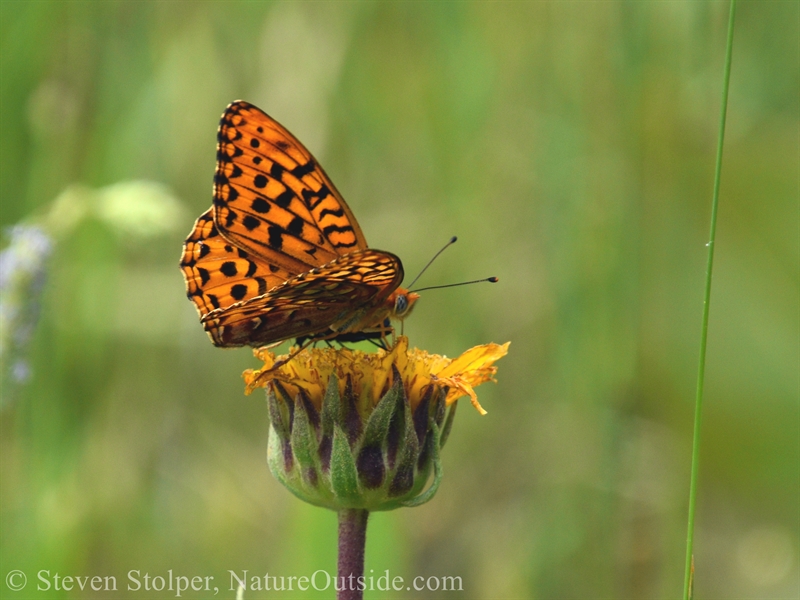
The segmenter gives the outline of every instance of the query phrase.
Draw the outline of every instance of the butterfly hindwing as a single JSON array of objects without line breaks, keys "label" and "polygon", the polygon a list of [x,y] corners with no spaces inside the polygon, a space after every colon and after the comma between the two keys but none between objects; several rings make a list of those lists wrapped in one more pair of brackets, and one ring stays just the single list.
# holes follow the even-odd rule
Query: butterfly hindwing
[{"label": "butterfly hindwing", "polygon": [[258,108],[243,101],[231,103],[223,115],[218,132],[217,161],[214,190],[214,218],[220,233],[226,238],[247,251],[270,260],[287,270],[299,273],[330,262],[338,256],[367,247],[366,241],[351,211],[324,171],[311,154],[292,134]]},{"label": "butterfly hindwing", "polygon": [[321,334],[357,331],[386,318],[380,311],[386,312],[384,301],[399,285],[403,277],[402,265],[399,259],[390,253],[369,249],[351,253],[313,270],[293,277],[265,294],[209,313],[201,321],[216,345],[231,346],[267,344],[291,338]]}]

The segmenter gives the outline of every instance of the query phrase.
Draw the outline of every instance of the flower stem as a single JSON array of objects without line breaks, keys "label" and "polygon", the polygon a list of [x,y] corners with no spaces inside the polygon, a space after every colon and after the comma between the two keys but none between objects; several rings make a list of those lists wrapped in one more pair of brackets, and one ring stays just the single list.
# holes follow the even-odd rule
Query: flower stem
[{"label": "flower stem", "polygon": [[357,579],[363,576],[366,534],[369,512],[364,509],[343,509],[338,512],[338,578],[337,600],[361,600],[363,596],[363,590]]},{"label": "flower stem", "polygon": [[701,420],[708,325],[717,213],[719,197],[723,146],[731,65],[735,10],[735,0],[731,0],[730,7],[723,81],[721,109],[719,124],[718,137],[709,239],[704,300],[701,333],[694,424],[688,515],[687,542],[685,561],[684,599],[689,600],[692,596],[694,566],[693,553],[693,541],[699,461],[700,428]]}]

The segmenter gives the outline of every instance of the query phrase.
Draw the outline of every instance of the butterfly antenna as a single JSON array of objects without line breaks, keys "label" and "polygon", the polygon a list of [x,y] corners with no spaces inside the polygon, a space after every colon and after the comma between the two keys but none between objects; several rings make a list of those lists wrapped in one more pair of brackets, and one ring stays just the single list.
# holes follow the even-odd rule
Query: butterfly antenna
[{"label": "butterfly antenna", "polygon": [[458,283],[426,287],[410,291],[415,292],[426,291],[428,290],[446,288],[485,282],[497,283],[500,280],[496,277],[490,277],[488,278]]},{"label": "butterfly antenna", "polygon": [[430,260],[426,265],[419,273],[411,283],[408,287],[411,288],[422,275],[430,266],[434,261],[444,250],[457,241],[457,236],[453,236]]}]

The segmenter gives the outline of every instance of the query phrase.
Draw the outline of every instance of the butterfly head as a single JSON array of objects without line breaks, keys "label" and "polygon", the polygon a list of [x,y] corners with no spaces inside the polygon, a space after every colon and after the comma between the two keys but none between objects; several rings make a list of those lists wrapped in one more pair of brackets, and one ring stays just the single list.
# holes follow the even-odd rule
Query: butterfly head
[{"label": "butterfly head", "polygon": [[390,295],[388,300],[391,304],[391,317],[397,319],[402,320],[410,314],[419,296],[420,295],[403,288],[399,288]]}]

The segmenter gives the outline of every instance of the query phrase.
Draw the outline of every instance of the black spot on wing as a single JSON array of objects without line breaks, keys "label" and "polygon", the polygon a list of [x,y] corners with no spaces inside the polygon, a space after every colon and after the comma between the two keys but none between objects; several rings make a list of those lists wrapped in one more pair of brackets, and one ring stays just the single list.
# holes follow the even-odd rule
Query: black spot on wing
[{"label": "black spot on wing", "polygon": [[221,265],[220,270],[225,277],[233,277],[237,275],[237,268],[235,263],[231,261],[227,261]]},{"label": "black spot on wing", "polygon": [[276,250],[280,250],[282,247],[284,230],[280,227],[276,225],[270,225],[268,228],[268,242],[270,247]]},{"label": "black spot on wing", "polygon": [[308,207],[312,210],[316,208],[320,202],[330,194],[330,190],[323,184],[318,192],[307,189],[302,189],[302,196]]},{"label": "black spot on wing", "polygon": [[255,278],[258,286],[258,295],[262,295],[266,293],[267,289],[267,284],[266,280],[260,277]]},{"label": "black spot on wing", "polygon": [[226,199],[227,202],[231,202],[236,200],[239,196],[238,192],[234,187],[229,185],[228,188],[228,195]]},{"label": "black spot on wing", "polygon": [[210,247],[202,242],[200,242],[199,244],[198,242],[199,250],[199,258],[203,258],[207,255],[208,255],[211,250]]},{"label": "black spot on wing", "polygon": [[300,237],[302,233],[305,223],[303,219],[299,217],[294,217],[287,227],[287,231],[291,234],[295,236]]},{"label": "black spot on wing", "polygon": [[231,287],[230,293],[233,298],[238,301],[243,299],[247,293],[247,286],[242,284],[236,284]]},{"label": "black spot on wing", "polygon": [[[335,232],[343,233],[348,232],[353,232],[353,228],[348,225],[342,226],[330,225],[322,229],[323,234],[328,237]],[[355,241],[351,243],[347,243],[339,242],[333,245],[337,247],[347,247],[354,246],[358,243]]]},{"label": "black spot on wing", "polygon": [[269,203],[265,198],[258,197],[253,200],[251,204],[251,208],[255,211],[262,214],[267,213],[271,207]]},{"label": "black spot on wing", "polygon": [[206,285],[210,278],[210,276],[208,270],[203,268],[197,268],[198,273],[200,276],[202,285]]},{"label": "black spot on wing", "polygon": [[284,170],[282,166],[277,162],[273,162],[269,173],[271,177],[278,180],[282,180]]},{"label": "black spot on wing", "polygon": [[229,209],[226,216],[225,223],[226,227],[231,227],[231,225],[235,222],[238,217],[237,213],[236,213],[232,210]]},{"label": "black spot on wing", "polygon": [[341,208],[337,210],[328,209],[324,209],[320,212],[319,217],[320,220],[325,218],[326,216],[331,215],[335,217],[342,217],[345,215],[344,210]]},{"label": "black spot on wing", "polygon": [[295,194],[291,189],[287,188],[287,189],[275,198],[275,203],[280,207],[285,209],[289,206],[293,198],[295,198]]},{"label": "black spot on wing", "polygon": [[299,179],[310,173],[314,171],[316,165],[315,160],[311,159],[304,165],[299,165],[290,171],[293,175]]},{"label": "black spot on wing", "polygon": [[255,187],[260,189],[266,187],[268,181],[266,177],[262,174],[259,174],[254,177],[254,183]]},{"label": "black spot on wing", "polygon": [[246,215],[243,220],[243,224],[249,231],[253,231],[254,229],[258,228],[261,223],[261,221],[255,217],[251,215]]},{"label": "black spot on wing", "polygon": [[246,273],[246,277],[252,277],[255,273],[257,271],[257,267],[256,263],[252,261],[248,261],[248,269]]}]

